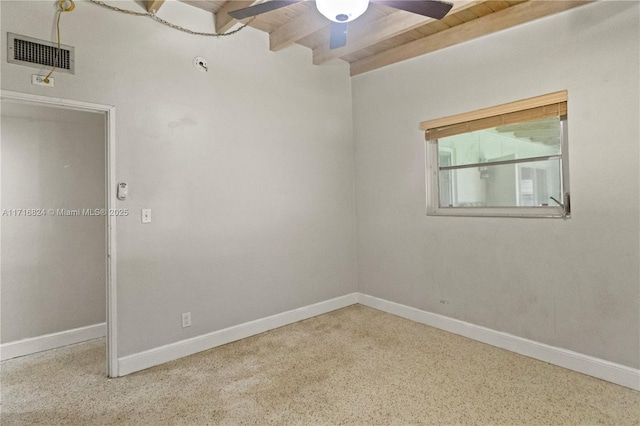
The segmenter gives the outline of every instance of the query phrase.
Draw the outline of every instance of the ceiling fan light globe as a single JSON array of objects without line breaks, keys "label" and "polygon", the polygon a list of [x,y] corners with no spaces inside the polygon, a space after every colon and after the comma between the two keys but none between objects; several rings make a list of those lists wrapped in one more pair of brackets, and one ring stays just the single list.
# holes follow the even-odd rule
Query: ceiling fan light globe
[{"label": "ceiling fan light globe", "polygon": [[369,0],[316,0],[316,6],[319,12],[333,22],[340,22],[344,23],[352,21],[362,15],[368,9]]}]

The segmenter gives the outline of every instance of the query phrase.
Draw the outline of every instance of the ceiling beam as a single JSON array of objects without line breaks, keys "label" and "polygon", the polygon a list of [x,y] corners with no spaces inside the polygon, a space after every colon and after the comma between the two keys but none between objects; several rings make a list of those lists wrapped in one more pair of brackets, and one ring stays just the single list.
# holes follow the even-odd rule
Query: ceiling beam
[{"label": "ceiling beam", "polygon": [[351,76],[356,75],[388,65],[438,50],[458,44],[517,25],[586,4],[592,1],[539,1],[533,0],[524,2],[460,25],[368,57],[351,63]]},{"label": "ceiling beam", "polygon": [[147,0],[146,2],[147,12],[154,13],[156,13],[160,8],[163,4],[165,0]]},{"label": "ceiling beam", "polygon": [[559,137],[560,131],[558,127],[554,129],[544,129],[523,131],[519,131],[513,132],[515,137],[522,138],[546,138]]},{"label": "ceiling beam", "polygon": [[253,5],[256,1],[233,0],[235,1],[228,1],[219,9],[215,15],[215,26],[216,32],[221,33],[225,32],[236,24],[238,21],[228,15],[229,12],[248,7]]},{"label": "ceiling beam", "polygon": [[209,12],[214,13],[215,13],[215,3],[209,1],[201,0],[177,0],[179,1]]},{"label": "ceiling beam", "polygon": [[277,51],[292,44],[305,37],[329,25],[330,21],[320,13],[313,7],[304,14],[271,32],[269,36],[270,48],[271,51]]},{"label": "ceiling beam", "polygon": [[[351,26],[348,31],[347,38],[347,44],[343,47],[335,49],[330,49],[328,42],[313,49],[313,63],[316,65],[322,64],[331,60],[343,57],[352,53],[414,29],[438,20],[413,13],[398,10],[376,21],[360,25],[356,24]],[[448,14],[451,15],[481,3],[481,1],[473,0],[471,1],[455,1],[454,6]]]}]

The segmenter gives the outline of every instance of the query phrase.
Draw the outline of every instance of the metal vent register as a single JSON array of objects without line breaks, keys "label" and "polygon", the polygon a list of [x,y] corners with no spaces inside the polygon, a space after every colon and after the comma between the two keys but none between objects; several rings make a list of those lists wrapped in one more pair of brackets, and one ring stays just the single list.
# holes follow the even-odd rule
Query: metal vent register
[{"label": "metal vent register", "polygon": [[56,67],[56,71],[74,74],[74,63],[75,47],[60,44],[60,50],[57,43],[41,40],[12,33],[8,33],[8,62],[38,68]]}]

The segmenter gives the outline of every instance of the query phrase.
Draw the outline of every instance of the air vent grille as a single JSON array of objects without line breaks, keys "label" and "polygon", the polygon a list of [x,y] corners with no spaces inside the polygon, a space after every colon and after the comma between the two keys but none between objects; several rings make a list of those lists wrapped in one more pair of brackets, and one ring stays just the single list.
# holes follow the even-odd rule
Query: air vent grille
[{"label": "air vent grille", "polygon": [[57,48],[14,38],[14,59],[21,61],[24,61],[46,66],[53,66],[55,62],[56,68],[70,69],[69,57],[69,51],[61,48],[59,52]]},{"label": "air vent grille", "polygon": [[40,68],[46,68],[55,66],[58,72],[65,72],[74,74],[74,48],[70,46],[61,45],[59,50],[57,43],[55,43],[11,33],[8,33],[8,62],[23,65]]}]

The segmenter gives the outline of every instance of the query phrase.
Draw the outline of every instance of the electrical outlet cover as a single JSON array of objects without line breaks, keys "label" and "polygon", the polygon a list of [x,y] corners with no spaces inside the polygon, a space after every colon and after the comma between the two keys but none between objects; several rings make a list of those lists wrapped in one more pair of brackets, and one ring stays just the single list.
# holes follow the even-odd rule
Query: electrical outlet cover
[{"label": "electrical outlet cover", "polygon": [[189,312],[182,314],[182,328],[190,327],[191,325],[191,313]]},{"label": "electrical outlet cover", "polygon": [[45,81],[46,77],[47,76],[36,75],[32,75],[32,84],[35,85],[45,86],[50,87],[54,87],[54,79],[55,78],[49,77],[48,82]]}]

